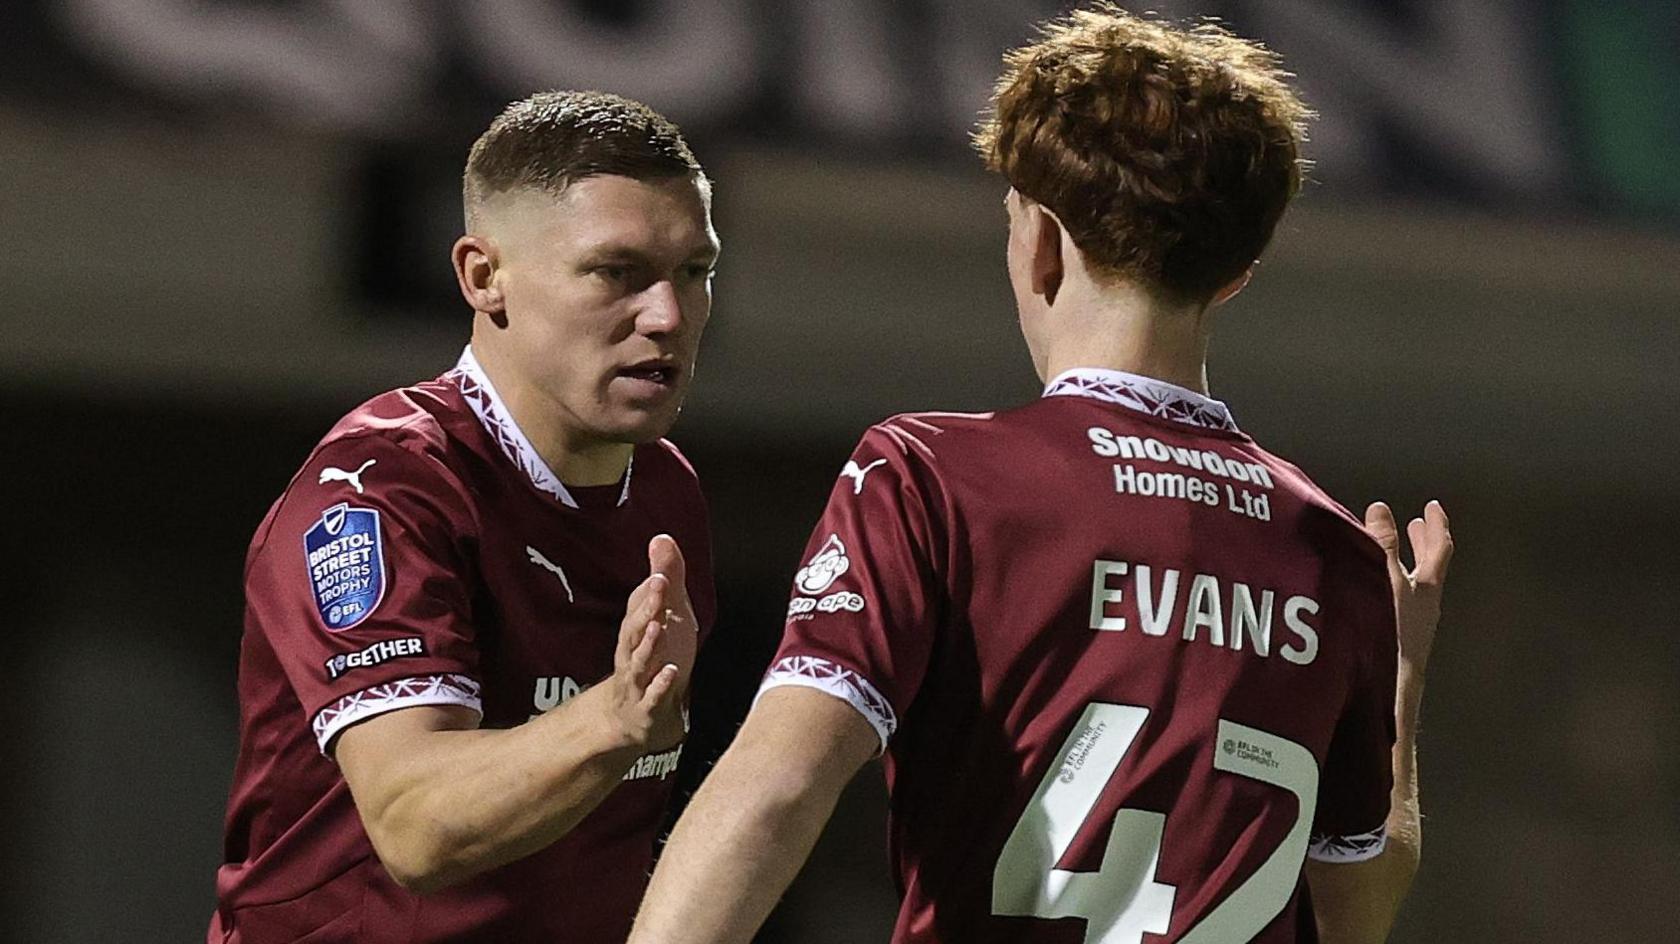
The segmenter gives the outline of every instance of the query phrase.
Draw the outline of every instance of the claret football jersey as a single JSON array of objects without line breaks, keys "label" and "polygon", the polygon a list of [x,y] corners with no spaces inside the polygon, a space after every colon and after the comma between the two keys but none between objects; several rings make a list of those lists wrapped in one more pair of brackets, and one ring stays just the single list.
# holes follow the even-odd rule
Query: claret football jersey
[{"label": "claret football jersey", "polygon": [[351,411],[324,438],[257,529],[244,571],[247,605],[240,663],[241,745],[227,817],[211,942],[623,941],[644,888],[681,748],[640,758],[620,785],[567,836],[541,851],[440,892],[418,897],[396,884],[379,863],[332,755],[338,733],[377,714],[411,706],[456,704],[479,714],[482,727],[512,727],[555,708],[611,673],[618,630],[629,593],[648,574],[647,543],[660,532],[673,535],[686,555],[689,590],[703,635],[713,623],[714,599],[706,510],[693,471],[674,446],[664,441],[637,447],[625,480],[612,486],[569,488],[554,475],[516,425],[468,348],[457,367],[432,381],[386,393]]},{"label": "claret football jersey", "polygon": [[1282,944],[1317,940],[1301,867],[1305,858],[1353,862],[1381,852],[1389,802],[1396,639],[1392,598],[1380,550],[1359,523],[1291,465],[1267,453],[1237,427],[1223,404],[1165,382],[1114,371],[1079,369],[1055,378],[1039,401],[1004,413],[904,415],[870,428],[843,469],[795,578],[783,643],[763,686],[810,686],[847,701],[877,730],[886,753],[892,853],[903,899],[894,942]]}]

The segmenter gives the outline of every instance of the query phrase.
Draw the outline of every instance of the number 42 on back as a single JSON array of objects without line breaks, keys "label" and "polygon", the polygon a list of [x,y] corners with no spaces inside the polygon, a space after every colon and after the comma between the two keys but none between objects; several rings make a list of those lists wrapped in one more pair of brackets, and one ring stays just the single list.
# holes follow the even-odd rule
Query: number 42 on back
[{"label": "number 42 on back", "polygon": [[[1008,838],[994,872],[993,909],[995,914],[1050,918],[1086,918],[1085,944],[1140,944],[1145,933],[1166,934],[1170,926],[1177,887],[1155,881],[1167,815],[1152,811],[1121,809],[1116,813],[1098,872],[1076,872],[1056,867],[1093,811],[1098,798],[1148,719],[1148,708],[1097,702],[1090,703],[1059,752],[1060,764],[1048,772]],[[1214,768],[1290,790],[1298,800],[1298,817],[1283,841],[1248,879],[1180,939],[1180,944],[1239,944],[1250,941],[1285,907],[1295,889],[1309,839],[1319,776],[1316,761],[1305,747],[1278,736],[1229,721],[1219,721],[1218,742],[1231,748],[1215,752]],[[1251,750],[1236,750],[1234,745],[1245,742]]]}]

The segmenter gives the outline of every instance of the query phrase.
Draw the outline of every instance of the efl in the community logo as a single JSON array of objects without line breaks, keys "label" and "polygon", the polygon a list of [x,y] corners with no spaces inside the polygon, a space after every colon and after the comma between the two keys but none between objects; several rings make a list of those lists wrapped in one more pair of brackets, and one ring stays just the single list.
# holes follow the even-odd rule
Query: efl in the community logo
[{"label": "efl in the community logo", "polygon": [[841,576],[849,570],[850,562],[844,545],[836,534],[831,533],[825,543],[807,564],[796,573],[795,584],[802,593],[814,595],[824,592]]},{"label": "efl in the community logo", "polygon": [[1085,765],[1093,749],[1106,732],[1107,726],[1106,722],[1097,721],[1084,729],[1075,740],[1072,747],[1063,759],[1058,776],[1059,780],[1064,784],[1073,782]]},{"label": "efl in the community logo", "polygon": [[1272,749],[1240,739],[1227,738],[1223,742],[1222,746],[1225,753],[1242,761],[1271,769],[1276,769],[1282,766]]},{"label": "efl in the community logo", "polygon": [[328,631],[340,631],[356,625],[372,613],[382,598],[385,584],[379,514],[376,509],[352,508],[343,503],[325,509],[320,519],[305,534],[306,559],[314,602]]}]

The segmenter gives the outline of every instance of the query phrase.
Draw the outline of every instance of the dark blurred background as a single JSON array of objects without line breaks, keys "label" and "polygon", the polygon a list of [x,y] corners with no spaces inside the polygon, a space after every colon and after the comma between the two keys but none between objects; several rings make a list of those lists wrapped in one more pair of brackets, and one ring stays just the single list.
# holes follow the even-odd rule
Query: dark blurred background
[{"label": "dark blurred background", "polygon": [[[684,760],[712,756],[738,721],[776,641],[789,578],[833,478],[863,426],[898,410],[1009,407],[1037,393],[1002,272],[1002,183],[980,173],[965,141],[1005,49],[1064,4],[1018,0],[720,0],[684,2],[329,0],[7,0],[0,8],[0,409],[0,551],[11,709],[24,723],[1,728],[6,871],[0,939],[33,942],[202,940],[235,744],[241,560],[250,533],[311,446],[339,415],[369,395],[450,367],[469,328],[445,259],[459,225],[458,173],[468,145],[504,102],[543,87],[599,87],[641,98],[680,121],[715,178],[724,256],[697,389],[674,436],[696,462],[713,502],[724,622],[703,660],[699,742]],[[1313,133],[1314,180],[1216,337],[1211,380],[1246,428],[1354,509],[1381,497],[1410,512],[1437,496],[1451,509],[1459,548],[1424,718],[1425,864],[1394,940],[1408,942],[1674,941],[1680,885],[1680,626],[1676,424],[1680,417],[1680,5],[1652,0],[1232,0],[1149,4],[1167,16],[1214,15],[1281,51],[1322,116]],[[879,770],[862,775],[763,941],[884,942],[892,916]]]}]

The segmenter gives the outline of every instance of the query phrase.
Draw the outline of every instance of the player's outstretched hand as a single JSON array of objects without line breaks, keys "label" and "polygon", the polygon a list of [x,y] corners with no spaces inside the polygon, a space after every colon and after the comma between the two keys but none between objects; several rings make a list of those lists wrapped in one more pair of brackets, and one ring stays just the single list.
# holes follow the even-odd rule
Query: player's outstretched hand
[{"label": "player's outstretched hand", "polygon": [[686,731],[684,703],[697,647],[695,619],[686,589],[685,565],[674,539],[662,534],[649,542],[649,576],[631,593],[619,632],[613,675],[606,681],[609,709],[627,742],[645,751],[666,749],[681,741]]},{"label": "player's outstretched hand", "polygon": [[668,535],[661,534],[651,539],[648,550],[650,573],[663,576],[661,614],[662,629],[654,655],[659,664],[677,664],[679,671],[674,689],[680,704],[686,704],[687,689],[697,655],[698,625],[687,589],[685,559],[676,541]]},{"label": "player's outstretched hand", "polygon": [[1401,544],[1395,517],[1387,505],[1381,502],[1370,504],[1365,513],[1365,524],[1384,551],[1395,600],[1399,637],[1400,671],[1421,676],[1428,662],[1440,617],[1442,593],[1454,547],[1446,513],[1438,500],[1426,504],[1424,516],[1410,520],[1406,529],[1416,567],[1408,571],[1401,559]]}]

